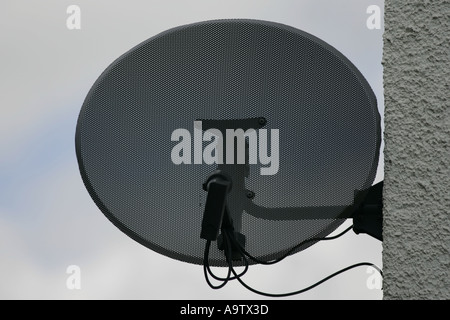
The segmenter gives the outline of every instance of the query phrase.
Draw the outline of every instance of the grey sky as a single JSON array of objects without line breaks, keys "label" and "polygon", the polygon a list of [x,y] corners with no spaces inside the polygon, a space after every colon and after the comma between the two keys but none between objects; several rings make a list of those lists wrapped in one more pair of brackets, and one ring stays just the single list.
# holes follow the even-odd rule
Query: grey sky
[{"label": "grey sky", "polygon": [[[382,30],[370,30],[366,27],[367,7],[374,4],[383,9],[382,0],[234,1],[115,1],[95,0],[64,1],[58,0],[26,1],[4,0],[0,12],[0,86],[1,90],[0,101],[0,298],[75,299],[81,298],[120,299],[261,299],[236,283],[231,283],[219,291],[212,290],[204,282],[202,267],[184,263],[159,255],[140,245],[115,228],[96,207],[85,189],[78,171],[74,145],[75,125],[83,100],[95,80],[112,61],[137,44],[169,28],[193,22],[224,18],[248,18],[275,21],[301,29],[327,42],[343,53],[364,75],[377,96],[380,113],[384,111],[382,84]],[[268,267],[253,266],[244,280],[258,289],[273,292],[286,292],[303,288],[345,266],[366,260],[381,266],[382,243],[368,236],[349,234],[339,240],[318,244],[276,265]],[[343,274],[305,294],[291,297],[295,299],[381,299],[382,291],[367,289],[366,282],[369,275],[364,267]],[[66,267],[73,264],[79,265],[82,273],[82,290],[66,289]],[[66,26],[66,7],[75,3],[81,7],[81,30],[68,30]],[[382,179],[382,158],[377,182]],[[343,230],[349,223],[338,229]]]}]

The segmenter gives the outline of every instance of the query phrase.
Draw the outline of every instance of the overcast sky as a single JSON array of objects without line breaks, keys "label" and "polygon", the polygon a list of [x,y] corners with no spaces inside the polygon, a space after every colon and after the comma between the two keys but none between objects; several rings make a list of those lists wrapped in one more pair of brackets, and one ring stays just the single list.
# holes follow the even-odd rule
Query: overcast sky
[{"label": "overcast sky", "polygon": [[[371,5],[377,5],[383,10],[382,0],[287,0],[167,1],[43,0],[39,1],[3,0],[0,12],[0,153],[0,299],[263,299],[233,282],[218,291],[210,289],[204,280],[202,267],[181,262],[155,253],[139,244],[114,227],[97,208],[84,187],[79,172],[75,154],[74,140],[77,117],[84,99],[95,80],[112,61],[139,43],[167,29],[184,24],[207,20],[227,18],[247,18],[273,21],[292,26],[312,34],[338,49],[362,72],[375,92],[381,115],[384,110],[382,82],[382,29],[368,30],[366,9]],[[366,235],[357,236],[352,232],[337,240],[318,244],[285,260],[280,264],[269,266],[252,266],[244,280],[258,289],[276,293],[301,289],[344,267],[357,262],[368,261],[381,266],[382,243]],[[380,299],[383,291],[368,288],[366,283],[369,275],[363,267],[345,273],[302,295],[295,296],[290,299]],[[73,3],[81,8],[81,30],[68,30],[66,9]],[[66,285],[68,265],[78,265],[81,270],[81,290],[69,290]],[[381,158],[376,182],[383,178],[383,163]],[[350,225],[348,220],[337,232]]]}]

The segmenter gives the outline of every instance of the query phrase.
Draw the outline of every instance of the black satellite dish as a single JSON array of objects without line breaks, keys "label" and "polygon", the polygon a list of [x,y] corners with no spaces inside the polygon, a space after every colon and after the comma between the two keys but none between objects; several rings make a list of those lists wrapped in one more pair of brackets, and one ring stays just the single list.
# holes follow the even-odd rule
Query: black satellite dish
[{"label": "black satellite dish", "polygon": [[[354,231],[366,233],[364,213],[366,194],[371,190],[371,208],[376,207],[376,218],[379,222],[380,192],[371,189],[377,169],[381,139],[380,119],[375,96],[367,82],[354,65],[333,47],[306,32],[278,23],[250,20],[217,20],[197,23],[170,29],[147,40],[122,55],[105,70],[92,87],[82,106],[76,130],[76,150],[81,176],[93,200],[109,220],[130,237],[158,253],[189,263],[204,264],[205,241],[217,241],[217,246],[211,246],[208,259],[210,266],[227,266],[229,262],[222,249],[227,246],[222,228],[229,227],[234,231],[234,266],[248,263],[239,257],[238,244],[259,260],[270,260],[301,251],[332,232],[347,219],[359,212],[359,227]],[[381,240],[381,223],[370,233]]]}]

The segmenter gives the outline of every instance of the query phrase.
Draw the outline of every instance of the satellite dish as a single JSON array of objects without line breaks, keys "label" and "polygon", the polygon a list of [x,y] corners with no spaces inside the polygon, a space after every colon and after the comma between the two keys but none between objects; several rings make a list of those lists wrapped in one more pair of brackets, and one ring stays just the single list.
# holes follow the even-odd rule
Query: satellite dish
[{"label": "satellite dish", "polygon": [[[380,117],[375,96],[366,80],[353,64],[333,47],[306,32],[279,23],[251,20],[220,20],[202,22],[173,28],[143,42],[122,55],[105,70],[92,87],[83,104],[76,129],[76,151],[81,175],[89,194],[107,218],[122,231],[143,245],[163,255],[189,263],[203,264],[205,241],[218,241],[209,250],[209,264],[213,266],[228,266],[227,260],[223,252],[224,240],[220,229],[225,224],[233,227],[238,243],[255,257],[263,260],[274,259],[303,250],[317,241],[306,241],[327,236],[360,208],[373,183],[377,169],[381,139]],[[242,260],[236,259],[235,265],[245,265]]]}]

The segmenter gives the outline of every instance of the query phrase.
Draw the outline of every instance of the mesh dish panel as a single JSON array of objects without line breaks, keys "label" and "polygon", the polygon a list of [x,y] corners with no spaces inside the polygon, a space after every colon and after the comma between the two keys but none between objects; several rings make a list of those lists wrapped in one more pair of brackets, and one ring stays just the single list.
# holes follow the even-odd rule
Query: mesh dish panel
[{"label": "mesh dish panel", "polygon": [[[154,251],[185,262],[202,264],[205,241],[199,237],[206,195],[201,185],[217,165],[197,164],[173,164],[170,151],[178,142],[171,141],[172,132],[182,127],[194,133],[193,122],[197,119],[240,119],[262,117],[267,119],[266,129],[279,129],[279,172],[273,175],[260,175],[261,164],[248,164],[249,173],[245,180],[245,189],[253,191],[256,196],[244,205],[237,199],[228,199],[234,222],[246,239],[246,251],[261,259],[277,258],[294,246],[307,239],[326,236],[334,230],[350,215],[356,190],[365,190],[372,185],[377,169],[381,139],[380,118],[375,97],[367,82],[353,64],[334,48],[313,36],[288,26],[270,22],[250,20],[217,20],[198,23],[171,29],[143,42],[121,56],[106,69],[92,87],[83,104],[76,129],[76,150],[80,171],[86,187],[94,201],[108,219],[129,236]],[[210,265],[226,266],[224,254],[213,243],[210,254]],[[306,248],[309,244],[298,248],[297,252]]]}]

